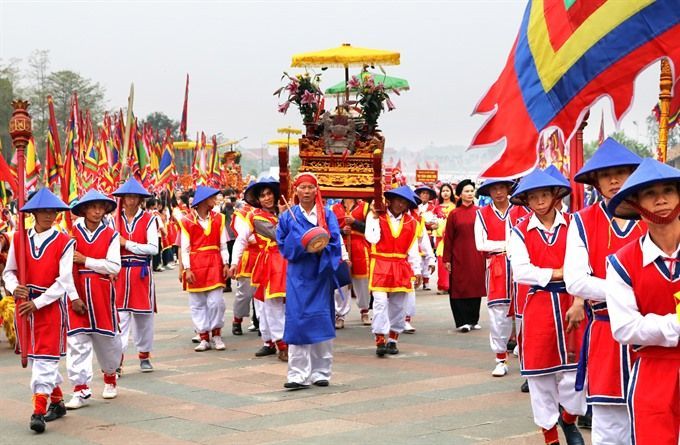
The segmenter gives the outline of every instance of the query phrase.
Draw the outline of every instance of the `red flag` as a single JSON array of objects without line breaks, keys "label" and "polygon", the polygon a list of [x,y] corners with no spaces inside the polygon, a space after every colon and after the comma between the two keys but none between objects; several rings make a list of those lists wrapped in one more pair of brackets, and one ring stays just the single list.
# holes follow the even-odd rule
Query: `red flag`
[{"label": "red flag", "polygon": [[187,72],[186,80],[185,95],[182,114],[180,126],[180,135],[183,141],[187,141],[187,125],[188,103],[189,81],[189,76]]}]

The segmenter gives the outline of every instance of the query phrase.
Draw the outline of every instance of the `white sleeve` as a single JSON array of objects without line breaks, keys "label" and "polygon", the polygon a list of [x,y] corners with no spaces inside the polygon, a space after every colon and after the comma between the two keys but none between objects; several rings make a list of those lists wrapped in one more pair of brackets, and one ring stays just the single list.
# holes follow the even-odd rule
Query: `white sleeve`
[{"label": "white sleeve", "polygon": [[593,276],[588,253],[585,243],[580,235],[576,220],[575,218],[570,225],[567,234],[567,240],[564,264],[564,279],[568,293],[590,300],[597,301],[604,301],[606,297],[606,283],[604,279]]},{"label": "white sleeve", "polygon": [[421,258],[418,246],[418,242],[414,242],[410,247],[408,253],[408,261],[413,271],[414,275],[422,275],[422,270],[421,268],[422,264],[422,258]]},{"label": "white sleeve", "polygon": [[424,258],[427,260],[428,266],[434,266],[436,263],[436,256],[435,256],[430,238],[426,230],[425,231],[424,227],[419,241],[419,245],[422,250],[424,254]]},{"label": "white sleeve", "polygon": [[190,269],[190,240],[188,235],[184,229],[181,229],[180,236],[180,246],[182,265],[183,269]]},{"label": "white sleeve", "polygon": [[636,344],[634,345],[673,347],[677,346],[680,334],[680,325],[677,314],[671,313],[665,315],[655,314],[642,315],[639,311],[634,293],[632,288],[612,265],[608,263],[606,281],[606,298],[612,333],[615,339],[622,344]]},{"label": "white sleeve", "polygon": [[506,251],[506,241],[492,241],[488,240],[488,235],[479,212],[477,212],[474,224],[474,232],[476,249],[481,252],[491,252],[498,253]]},{"label": "white sleeve", "polygon": [[125,244],[125,249],[135,254],[152,256],[157,255],[159,250],[158,241],[159,236],[158,234],[157,217],[152,217],[149,223],[146,231],[147,243],[143,244],[128,240]]},{"label": "white sleeve", "polygon": [[342,261],[349,261],[349,256],[343,236],[340,237],[341,245],[341,255]]},{"label": "white sleeve", "polygon": [[117,275],[120,271],[121,266],[119,234],[116,232],[112,238],[108,248],[106,258],[97,259],[86,257],[85,262],[85,266],[86,268],[103,275]]},{"label": "white sleeve", "polygon": [[366,218],[365,237],[368,243],[373,244],[377,244],[380,240],[380,228],[379,219],[370,211]]},{"label": "white sleeve", "polygon": [[513,280],[518,283],[530,285],[546,286],[550,281],[553,270],[548,268],[540,268],[533,265],[530,261],[529,255],[522,237],[513,230],[510,236],[509,245],[513,255],[510,259],[513,273]]},{"label": "white sleeve", "polygon": [[14,237],[10,237],[11,240],[8,252],[6,264],[2,275],[4,282],[4,286],[7,291],[12,295],[14,291],[19,284],[17,274],[18,267],[16,261],[15,254]]},{"label": "white sleeve", "polygon": [[237,234],[236,239],[232,248],[231,265],[234,266],[238,265],[241,258],[248,245],[248,240],[252,233],[250,226],[243,217],[234,215],[234,228]]},{"label": "white sleeve", "polygon": [[73,278],[73,258],[75,241],[70,241],[63,252],[59,262],[59,274],[54,283],[41,295],[33,300],[34,303],[38,309],[46,306],[62,298],[67,295],[70,300],[74,300],[78,298]]},{"label": "white sleeve", "polygon": [[[228,265],[229,263],[228,234],[227,236],[226,224],[220,235],[220,252],[222,261],[222,265]],[[221,217],[224,218],[223,214]]]}]

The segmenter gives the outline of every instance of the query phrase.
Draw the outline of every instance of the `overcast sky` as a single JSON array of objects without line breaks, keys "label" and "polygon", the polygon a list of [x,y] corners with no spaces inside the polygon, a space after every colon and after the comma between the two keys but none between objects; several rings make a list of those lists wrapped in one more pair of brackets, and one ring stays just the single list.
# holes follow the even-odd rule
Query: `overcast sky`
[{"label": "overcast sky", "polygon": [[[401,66],[385,67],[388,74],[408,79],[412,90],[393,98],[398,109],[381,117],[379,123],[391,147],[417,149],[429,145],[467,145],[484,118],[470,116],[472,109],[500,73],[517,32],[526,0],[469,0],[401,2],[204,1],[198,2],[162,1],[0,1],[0,56],[5,62],[12,57],[26,60],[33,49],[49,49],[53,70],[70,69],[105,85],[109,108],[125,107],[130,83],[135,83],[135,112],[139,117],[158,110],[180,120],[186,72],[190,74],[189,115],[189,135],[201,130],[209,134],[221,132],[227,137],[237,139],[247,136],[244,147],[257,147],[276,136],[276,128],[289,125],[301,127],[301,117],[293,106],[285,116],[276,111],[277,99],[271,95],[280,85],[281,71],[298,72],[290,67],[292,54],[337,46],[346,41],[355,46],[401,51]],[[644,119],[655,102],[658,92],[658,67],[653,67],[638,78],[634,106],[622,125],[629,135],[647,140]],[[607,102],[598,104],[592,114],[596,116],[586,132],[586,141],[597,138],[600,110],[606,105],[606,131],[614,131]],[[341,69],[331,68],[322,74],[322,89],[344,79]]]}]

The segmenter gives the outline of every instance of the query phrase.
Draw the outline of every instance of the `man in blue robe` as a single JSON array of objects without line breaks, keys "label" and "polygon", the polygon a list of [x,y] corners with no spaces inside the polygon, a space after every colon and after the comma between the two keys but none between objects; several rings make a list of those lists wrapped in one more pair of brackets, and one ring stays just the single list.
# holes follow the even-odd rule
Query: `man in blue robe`
[{"label": "man in blue robe", "polygon": [[[277,231],[277,241],[281,254],[287,259],[286,316],[284,339],[289,346],[288,369],[288,377],[284,387],[291,390],[307,388],[312,384],[319,386],[328,386],[331,375],[332,359],[332,341],[335,336],[335,319],[333,289],[334,274],[341,261],[341,236],[338,222],[332,211],[323,207],[316,177],[309,173],[303,173],[297,177],[293,185],[299,204],[280,215]],[[316,227],[322,228],[331,236],[327,246],[317,253],[309,253],[303,245],[302,240],[306,232]]]}]

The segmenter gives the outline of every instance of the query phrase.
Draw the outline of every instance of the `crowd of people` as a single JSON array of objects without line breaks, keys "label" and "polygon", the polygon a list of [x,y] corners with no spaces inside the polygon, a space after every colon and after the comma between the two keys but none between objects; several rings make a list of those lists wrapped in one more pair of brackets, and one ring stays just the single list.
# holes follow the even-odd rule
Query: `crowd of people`
[{"label": "crowd of people", "polygon": [[[269,176],[252,183],[240,194],[204,186],[156,199],[132,177],[109,197],[91,189],[69,208],[47,189],[38,190],[18,212],[31,215],[22,253],[17,252],[18,231],[1,243],[8,249],[3,278],[6,291],[18,299],[18,313],[29,322],[17,342],[31,362],[34,409],[29,428],[43,433],[46,424],[90,403],[94,354],[103,373],[103,398],[115,398],[131,333],[142,372],[151,372],[156,306],[154,272],[177,268],[183,290],[187,292],[197,351],[224,350],[225,291],[233,291],[232,335],[242,335],[245,318],[253,322],[247,329],[259,330],[263,344],[253,353],[259,357],[274,355],[289,366],[285,389],[296,390],[331,384],[334,339],[355,303],[362,324],[371,326],[377,358],[399,354],[401,334],[416,332],[416,290],[430,290],[436,280],[437,292],[449,295],[453,324],[460,334],[481,329],[480,309],[485,296],[489,319],[490,367],[493,378],[508,375],[508,353],[519,355],[519,373],[525,377],[535,423],[542,429],[546,444],[558,443],[558,424],[570,445],[584,443],[576,421],[592,407],[592,441],[597,444],[677,444],[680,427],[680,327],[674,294],[680,295],[680,171],[650,159],[643,160],[613,139],[607,139],[573,179],[594,188],[602,198],[577,213],[567,213],[563,200],[571,194],[571,183],[554,168],[533,170],[521,179],[488,179],[479,185],[467,179],[454,184],[403,186],[384,191],[384,203],[350,198],[324,202],[316,176],[305,172],[294,178],[292,204],[282,195],[279,182]],[[58,361],[64,354],[72,395],[65,403]],[[18,257],[26,259],[21,283]],[[488,204],[477,205],[482,195]]]}]

